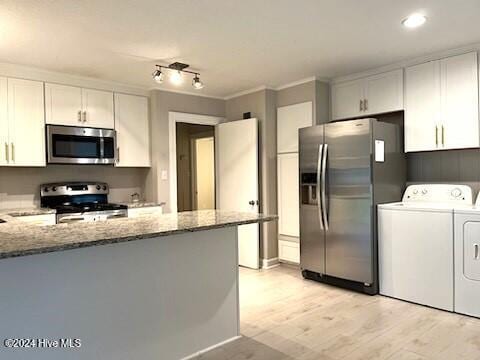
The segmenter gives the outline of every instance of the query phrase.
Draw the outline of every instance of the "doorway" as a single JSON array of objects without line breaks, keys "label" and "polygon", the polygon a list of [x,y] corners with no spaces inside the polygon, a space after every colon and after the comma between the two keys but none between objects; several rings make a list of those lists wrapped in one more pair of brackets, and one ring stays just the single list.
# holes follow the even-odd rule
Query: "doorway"
[{"label": "doorway", "polygon": [[215,209],[215,150],[214,145],[215,127],[210,125],[205,125],[177,122],[176,125],[176,162],[177,184],[177,207],[178,211],[186,211],[210,209]]}]

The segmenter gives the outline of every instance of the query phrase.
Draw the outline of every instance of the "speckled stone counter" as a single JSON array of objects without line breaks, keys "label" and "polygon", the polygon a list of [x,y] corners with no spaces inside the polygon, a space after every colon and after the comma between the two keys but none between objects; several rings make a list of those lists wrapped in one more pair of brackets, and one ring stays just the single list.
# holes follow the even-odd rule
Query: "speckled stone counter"
[{"label": "speckled stone counter", "polygon": [[119,203],[122,205],[126,205],[129,209],[142,208],[147,207],[151,207],[164,206],[165,204],[165,202],[158,203],[152,202],[129,202],[127,203]]},{"label": "speckled stone counter", "polygon": [[198,211],[148,216],[137,218],[126,218],[114,219],[103,222],[61,224],[46,226],[28,225],[12,217],[10,213],[0,213],[0,218],[7,223],[0,223],[0,259],[85,247],[143,239],[152,238],[180,233],[199,231],[274,220],[278,217],[259,214],[212,210]]},{"label": "speckled stone counter", "polygon": [[47,208],[33,207],[31,208],[24,208],[8,209],[0,210],[0,218],[5,215],[10,216],[16,217],[23,216],[31,216],[38,215],[55,214],[57,210]]}]

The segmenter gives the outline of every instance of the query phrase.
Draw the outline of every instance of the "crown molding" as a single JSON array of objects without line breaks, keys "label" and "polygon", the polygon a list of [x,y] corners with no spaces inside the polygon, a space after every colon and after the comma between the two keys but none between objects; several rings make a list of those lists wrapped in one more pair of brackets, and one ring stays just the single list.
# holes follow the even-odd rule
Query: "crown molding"
[{"label": "crown molding", "polygon": [[306,78],[295,81],[276,87],[274,90],[278,91],[281,90],[300,85],[310,82],[315,81],[329,82],[330,80],[331,79],[316,76],[312,76]]},{"label": "crown molding", "polygon": [[253,93],[264,90],[276,90],[274,89],[263,85],[257,87],[245,90],[240,92],[234,93],[230,95],[223,97],[224,100],[228,100],[245,95]]}]

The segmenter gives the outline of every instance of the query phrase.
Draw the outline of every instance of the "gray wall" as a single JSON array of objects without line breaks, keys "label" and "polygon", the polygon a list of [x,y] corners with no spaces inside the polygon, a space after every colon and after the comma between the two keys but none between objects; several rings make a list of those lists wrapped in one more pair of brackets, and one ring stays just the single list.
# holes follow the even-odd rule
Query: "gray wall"
[{"label": "gray wall", "polygon": [[148,169],[132,168],[116,168],[108,166],[89,166],[67,165],[49,165],[48,167],[42,168],[28,168],[0,167],[0,208],[10,208],[39,206],[39,190],[42,183],[69,181],[103,181],[109,183],[110,187],[110,193],[109,200],[113,202],[122,202],[129,201],[132,193],[137,192],[144,196],[145,185]]},{"label": "gray wall", "polygon": [[225,101],[220,99],[216,99],[157,90],[153,90],[150,94],[151,100],[151,133],[152,155],[152,167],[147,177],[146,193],[148,200],[168,202],[164,210],[170,211],[169,188],[169,180],[161,180],[161,170],[169,170],[169,112],[171,111],[225,117]]}]

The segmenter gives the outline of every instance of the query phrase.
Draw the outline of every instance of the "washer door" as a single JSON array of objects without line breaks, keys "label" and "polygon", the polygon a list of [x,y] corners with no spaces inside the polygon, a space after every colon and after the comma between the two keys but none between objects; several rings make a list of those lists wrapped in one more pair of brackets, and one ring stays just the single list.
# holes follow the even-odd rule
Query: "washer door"
[{"label": "washer door", "polygon": [[464,226],[463,251],[463,272],[465,277],[471,280],[480,281],[480,222],[466,222]]}]

